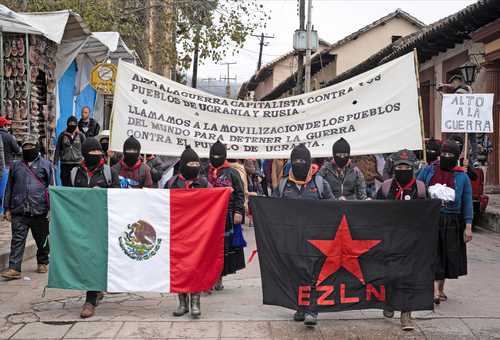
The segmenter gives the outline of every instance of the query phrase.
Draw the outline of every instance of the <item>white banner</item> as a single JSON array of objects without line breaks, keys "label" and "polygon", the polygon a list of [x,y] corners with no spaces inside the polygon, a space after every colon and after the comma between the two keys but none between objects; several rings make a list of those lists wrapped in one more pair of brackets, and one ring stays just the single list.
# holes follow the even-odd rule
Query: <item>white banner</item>
[{"label": "white banner", "polygon": [[444,94],[442,104],[442,132],[493,133],[493,128],[492,110],[493,108],[493,93],[488,94]]},{"label": "white banner", "polygon": [[402,149],[420,150],[422,146],[422,135],[420,121],[416,75],[413,52],[341,83],[309,93],[273,101],[243,101],[219,97],[182,85],[128,63],[120,61],[115,88],[111,137],[111,150],[121,151],[124,142],[131,134],[141,142],[142,153],[179,156],[188,144],[202,157],[208,157],[210,146],[219,139],[228,147],[228,158],[288,158],[292,149],[298,144],[304,142],[314,157],[330,157],[333,143],[342,136],[350,143],[352,155],[372,154],[392,152]]}]

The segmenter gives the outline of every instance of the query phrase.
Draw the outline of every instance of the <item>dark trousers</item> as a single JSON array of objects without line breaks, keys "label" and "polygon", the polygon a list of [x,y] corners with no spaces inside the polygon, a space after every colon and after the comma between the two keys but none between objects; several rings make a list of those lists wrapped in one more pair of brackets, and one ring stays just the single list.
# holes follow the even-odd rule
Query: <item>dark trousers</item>
[{"label": "dark trousers", "polygon": [[61,182],[62,186],[72,186],[71,179],[71,170],[75,167],[79,165],[77,164],[69,164],[61,163],[60,165],[60,169],[61,175],[60,173]]},{"label": "dark trousers", "polygon": [[11,226],[12,231],[11,250],[9,260],[9,268],[21,271],[21,267],[24,253],[25,245],[28,234],[28,229],[31,229],[31,232],[35,240],[37,247],[37,251],[36,255],[38,264],[49,264],[49,245],[48,241],[49,227],[49,223],[47,218],[42,216],[38,217],[30,217],[15,215],[13,215]]},{"label": "dark trousers", "polygon": [[95,291],[87,291],[86,294],[86,301],[87,303],[91,303],[92,305],[97,306],[97,295],[101,292]]}]

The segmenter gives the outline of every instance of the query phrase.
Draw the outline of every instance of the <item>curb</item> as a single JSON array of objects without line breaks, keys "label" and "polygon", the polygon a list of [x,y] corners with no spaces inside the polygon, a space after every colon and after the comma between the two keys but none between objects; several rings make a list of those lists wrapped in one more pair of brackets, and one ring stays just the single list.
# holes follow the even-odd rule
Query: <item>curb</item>
[{"label": "curb", "polygon": [[[26,244],[23,258],[23,262],[32,258],[36,256],[36,253],[37,249],[35,241],[31,239],[32,240],[27,240]],[[0,271],[2,271],[8,268],[10,249],[5,249],[0,252]]]},{"label": "curb", "polygon": [[482,228],[495,232],[500,233],[500,213],[498,212],[494,212],[486,210],[480,220],[479,224]]}]

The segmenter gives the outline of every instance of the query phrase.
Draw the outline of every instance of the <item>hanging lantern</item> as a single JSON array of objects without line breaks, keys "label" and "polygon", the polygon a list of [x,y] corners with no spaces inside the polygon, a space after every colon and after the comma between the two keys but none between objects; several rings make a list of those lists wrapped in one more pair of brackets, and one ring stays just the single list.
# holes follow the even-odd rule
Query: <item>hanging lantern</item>
[{"label": "hanging lantern", "polygon": [[459,67],[459,69],[463,77],[465,82],[470,85],[474,82],[476,76],[476,72],[477,66],[468,60],[466,63]]}]

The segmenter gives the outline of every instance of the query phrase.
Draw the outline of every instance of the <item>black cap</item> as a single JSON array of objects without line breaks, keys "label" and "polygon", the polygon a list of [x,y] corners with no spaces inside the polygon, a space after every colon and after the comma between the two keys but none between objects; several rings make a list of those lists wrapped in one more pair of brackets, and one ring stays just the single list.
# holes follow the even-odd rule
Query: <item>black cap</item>
[{"label": "black cap", "polygon": [[403,149],[393,154],[391,157],[393,161],[394,166],[396,166],[401,164],[405,164],[411,166],[411,167],[415,167],[417,160],[415,153],[410,150],[406,149]]},{"label": "black cap", "polygon": [[304,160],[308,163],[310,164],[311,162],[311,156],[310,152],[305,145],[305,144],[302,143],[298,145],[292,150],[290,158],[292,162],[295,160],[299,159]]},{"label": "black cap", "polygon": [[333,154],[344,153],[350,154],[350,147],[349,143],[343,138],[341,138],[335,142],[332,147],[332,152]]},{"label": "black cap", "polygon": [[82,154],[84,155],[88,155],[90,151],[94,151],[97,150],[102,152],[102,147],[98,140],[95,138],[91,137],[86,139],[85,140],[82,145]]},{"label": "black cap", "polygon": [[189,162],[198,161],[199,163],[199,157],[197,153],[188,145],[187,145],[185,149],[181,155],[180,160],[180,166],[181,166],[188,163]]},{"label": "black cap", "polygon": [[137,150],[137,151],[139,154],[141,149],[141,145],[140,143],[135,137],[131,136],[124,142],[123,150],[124,154],[126,150]]},{"label": "black cap", "polygon": [[460,155],[461,151],[459,146],[455,140],[454,140],[448,139],[450,140],[446,140],[441,147],[441,153],[443,153],[445,152],[454,154],[456,157],[457,159]]},{"label": "black cap", "polygon": [[70,116],[67,120],[67,125],[70,125],[70,122],[74,123],[76,125],[78,122],[77,118],[74,116]]},{"label": "black cap", "polygon": [[430,138],[430,139],[426,141],[426,149],[429,150],[433,150],[439,153],[441,148],[441,144],[440,141],[434,138]]},{"label": "black cap", "polygon": [[223,144],[218,140],[217,142],[213,144],[210,150],[210,154],[211,158],[213,155],[219,156],[219,158],[223,158],[226,159],[227,155],[227,153],[225,145]]}]

